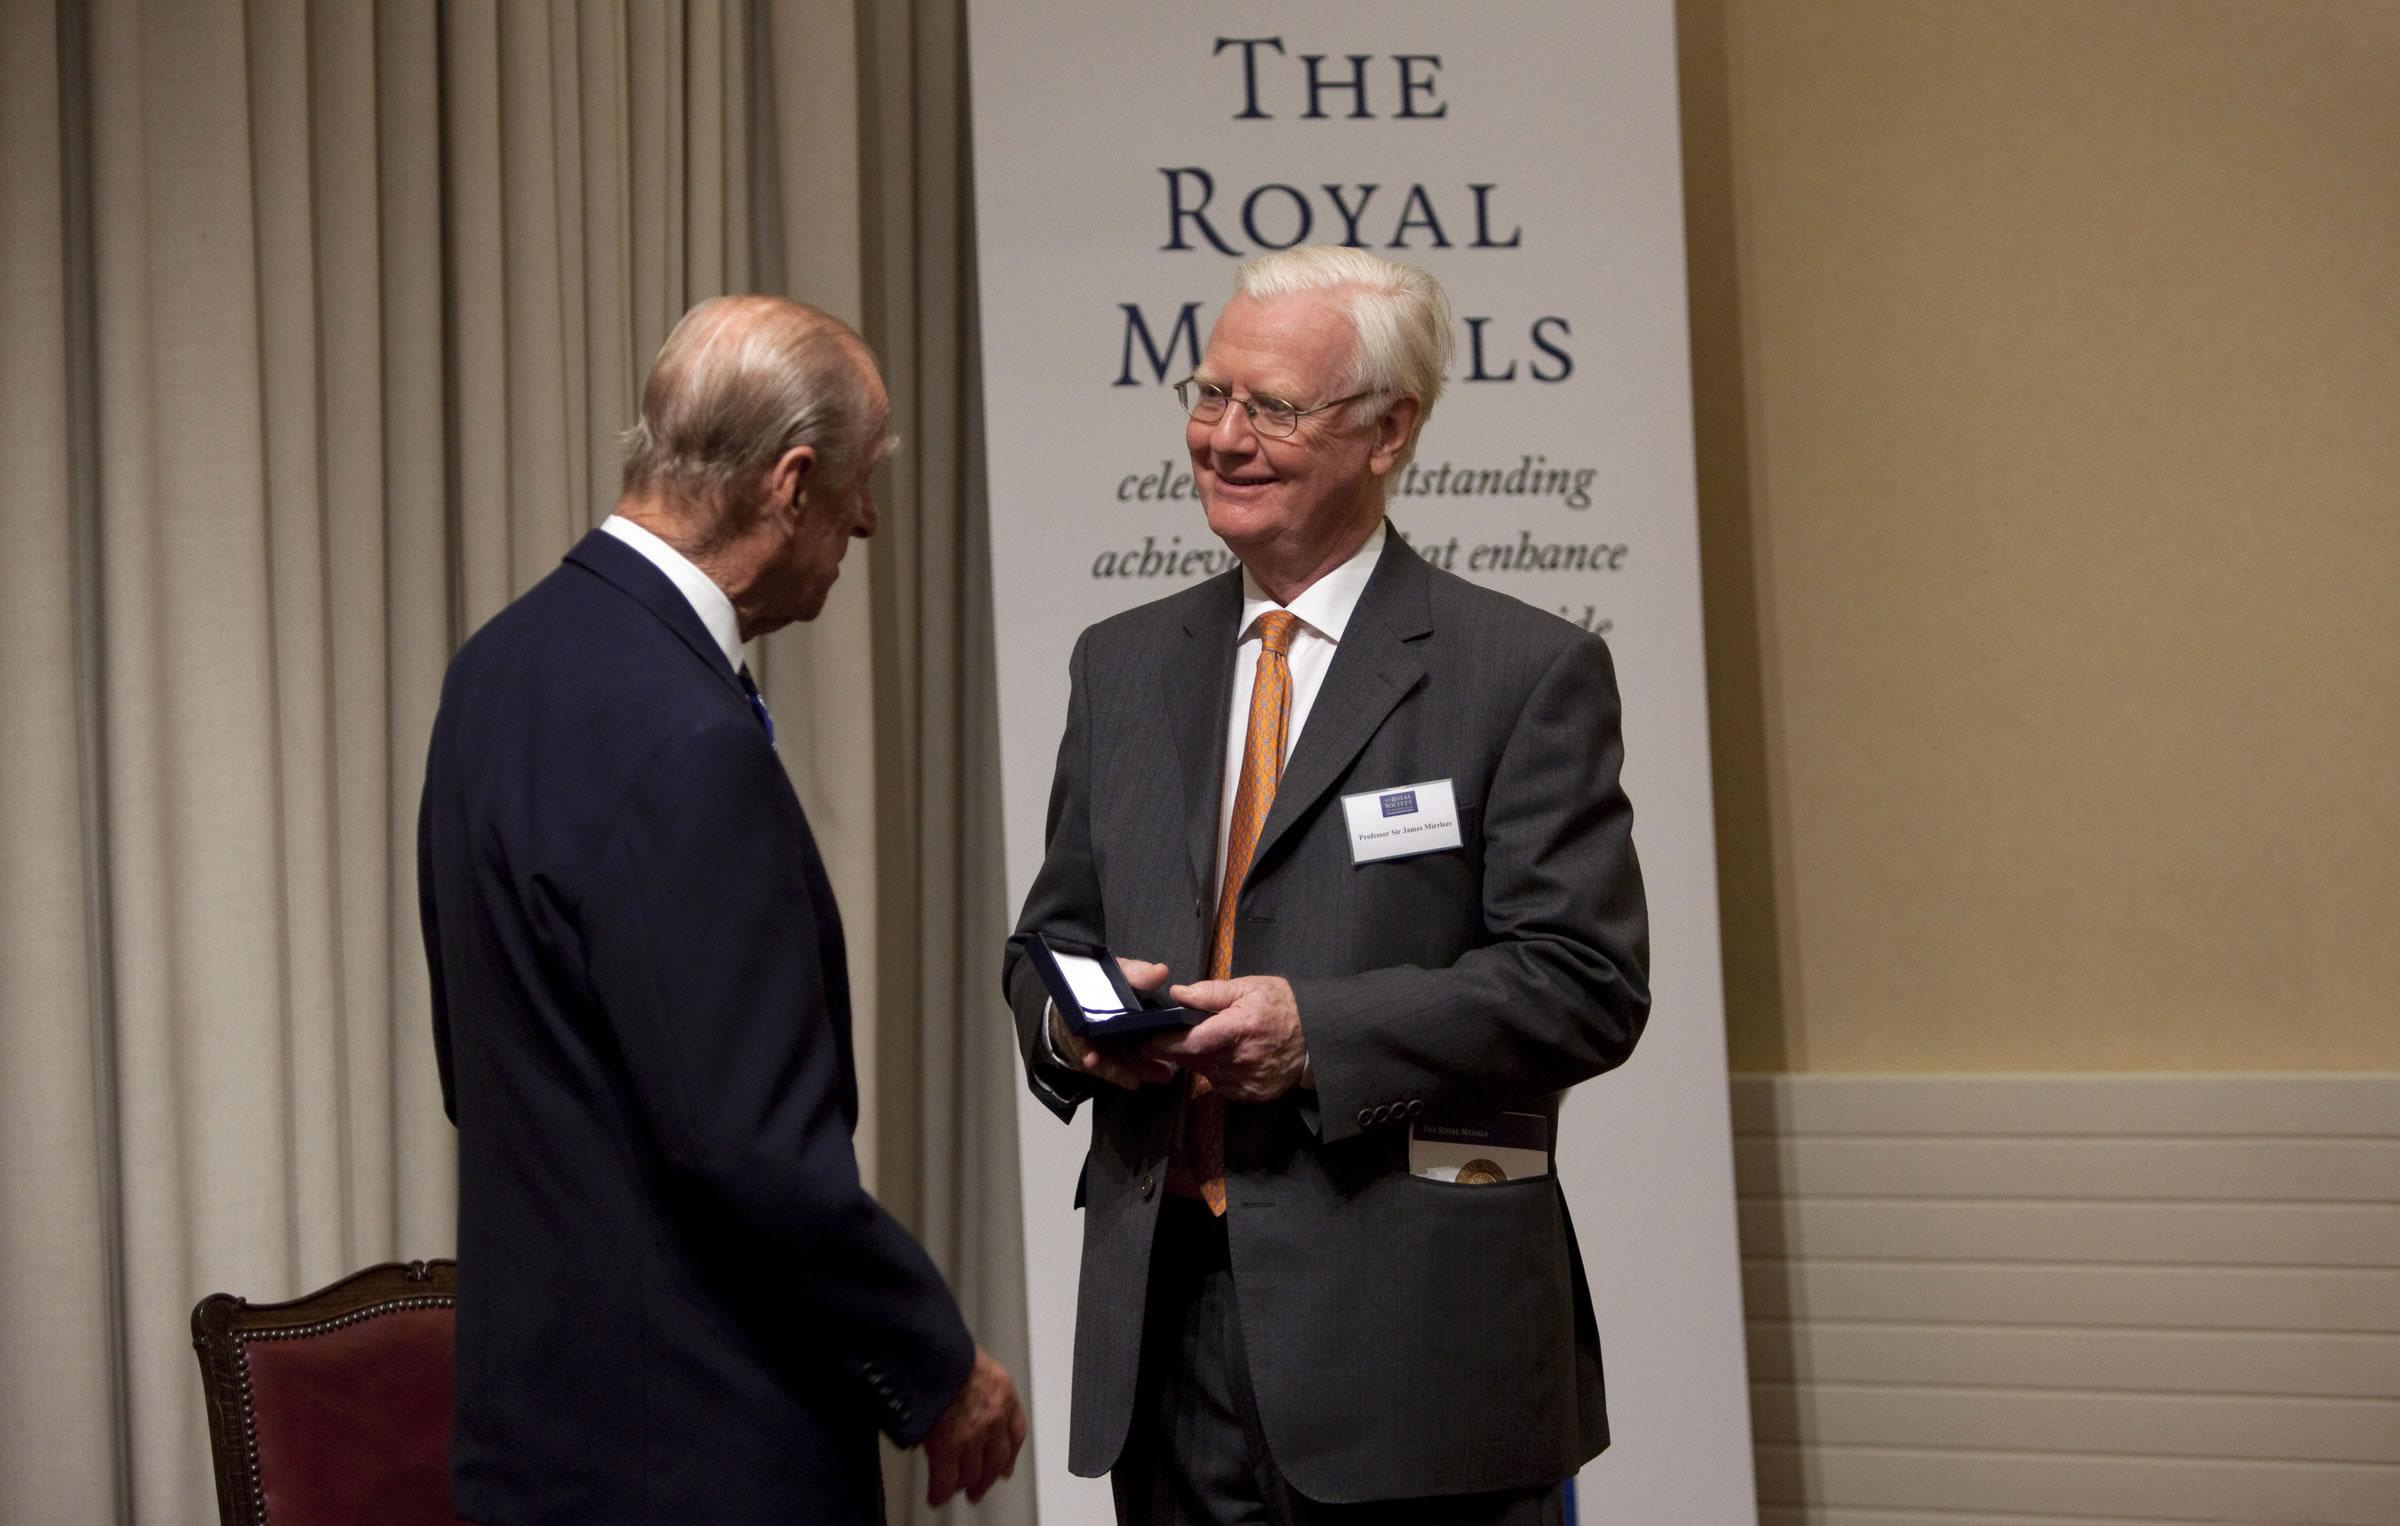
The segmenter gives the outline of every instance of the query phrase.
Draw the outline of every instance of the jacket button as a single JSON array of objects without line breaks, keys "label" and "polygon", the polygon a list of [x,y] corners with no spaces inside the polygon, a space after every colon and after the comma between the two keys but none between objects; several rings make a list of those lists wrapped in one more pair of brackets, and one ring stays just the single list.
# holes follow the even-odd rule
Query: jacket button
[{"label": "jacket button", "polygon": [[1204,900],[1196,898],[1193,904],[1193,912],[1196,918],[1207,918],[1207,908]]},{"label": "jacket button", "polygon": [[1411,1099],[1406,1106],[1405,1115],[1412,1118],[1421,1115],[1425,1109],[1422,1099]]},{"label": "jacket button", "polygon": [[1357,1122],[1360,1128],[1364,1129],[1372,1126],[1374,1121],[1372,1108],[1361,1108],[1357,1115]]},{"label": "jacket button", "polygon": [[1147,1201],[1153,1197],[1155,1190],[1156,1182],[1154,1173],[1146,1173],[1141,1181],[1139,1190],[1142,1200]]}]

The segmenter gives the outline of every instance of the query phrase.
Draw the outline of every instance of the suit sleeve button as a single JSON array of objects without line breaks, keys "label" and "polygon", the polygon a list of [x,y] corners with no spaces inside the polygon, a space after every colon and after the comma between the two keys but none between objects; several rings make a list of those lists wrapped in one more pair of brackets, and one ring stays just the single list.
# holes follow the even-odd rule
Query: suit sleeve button
[{"label": "suit sleeve button", "polygon": [[1141,1199],[1147,1201],[1151,1199],[1155,1193],[1156,1179],[1154,1173],[1146,1173],[1141,1181],[1139,1189]]},{"label": "suit sleeve button", "polygon": [[1408,1103],[1405,1110],[1406,1116],[1413,1118],[1421,1115],[1425,1109],[1422,1099],[1411,1099]]},{"label": "suit sleeve button", "polygon": [[1358,1126],[1363,1129],[1370,1127],[1374,1124],[1373,1112],[1372,1108],[1361,1108],[1356,1115]]}]

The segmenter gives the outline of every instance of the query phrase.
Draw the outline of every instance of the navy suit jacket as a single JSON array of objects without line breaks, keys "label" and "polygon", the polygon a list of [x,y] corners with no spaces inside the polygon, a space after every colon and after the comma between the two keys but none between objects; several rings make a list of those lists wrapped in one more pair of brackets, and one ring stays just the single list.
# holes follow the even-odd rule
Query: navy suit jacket
[{"label": "navy suit jacket", "polygon": [[797,799],[725,656],[672,582],[627,545],[594,531],[551,574],[467,641],[450,667],[434,731],[420,816],[420,890],[444,1097],[460,1136],[459,1283],[453,1482],[458,1512],[485,1523],[882,1521],[875,1431],[916,1443],[965,1381],[974,1345],[926,1253],[861,1187],[852,1148],[857,1106],[842,933],[825,871]]}]

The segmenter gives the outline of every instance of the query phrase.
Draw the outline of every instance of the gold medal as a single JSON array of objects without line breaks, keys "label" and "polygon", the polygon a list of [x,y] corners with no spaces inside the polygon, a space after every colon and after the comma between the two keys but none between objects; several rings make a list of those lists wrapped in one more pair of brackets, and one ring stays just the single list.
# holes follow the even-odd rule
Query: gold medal
[{"label": "gold medal", "polygon": [[1460,1165],[1455,1181],[1462,1185],[1473,1185],[1503,1183],[1507,1180],[1506,1172],[1491,1159],[1477,1157]]}]

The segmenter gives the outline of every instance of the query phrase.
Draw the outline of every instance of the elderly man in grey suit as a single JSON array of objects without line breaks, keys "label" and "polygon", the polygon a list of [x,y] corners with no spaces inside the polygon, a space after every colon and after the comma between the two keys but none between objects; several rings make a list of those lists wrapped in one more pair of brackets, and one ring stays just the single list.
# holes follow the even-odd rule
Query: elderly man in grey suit
[{"label": "elderly man in grey suit", "polygon": [[1550,1151],[1564,1089],[1626,1059],[1648,1013],[1646,913],[1620,772],[1619,700],[1605,643],[1562,620],[1428,566],[1384,519],[1384,496],[1437,399],[1451,335],[1446,301],[1428,274],[1355,249],[1285,250],[1243,265],[1196,374],[1181,386],[1187,444],[1210,528],[1239,556],[1240,569],[1094,626],[1078,641],[1041,865],[1018,930],[1114,949],[1130,982],[1207,1015],[1190,1028],[1136,1045],[1085,1042],[1058,1015],[1033,960],[1015,942],[1003,972],[1034,1093],[1064,1119],[1093,1102],[1070,1452],[1075,1473],[1110,1473],[1123,1522],[1555,1522],[1565,1481],[1608,1441],[1596,1320]]}]

